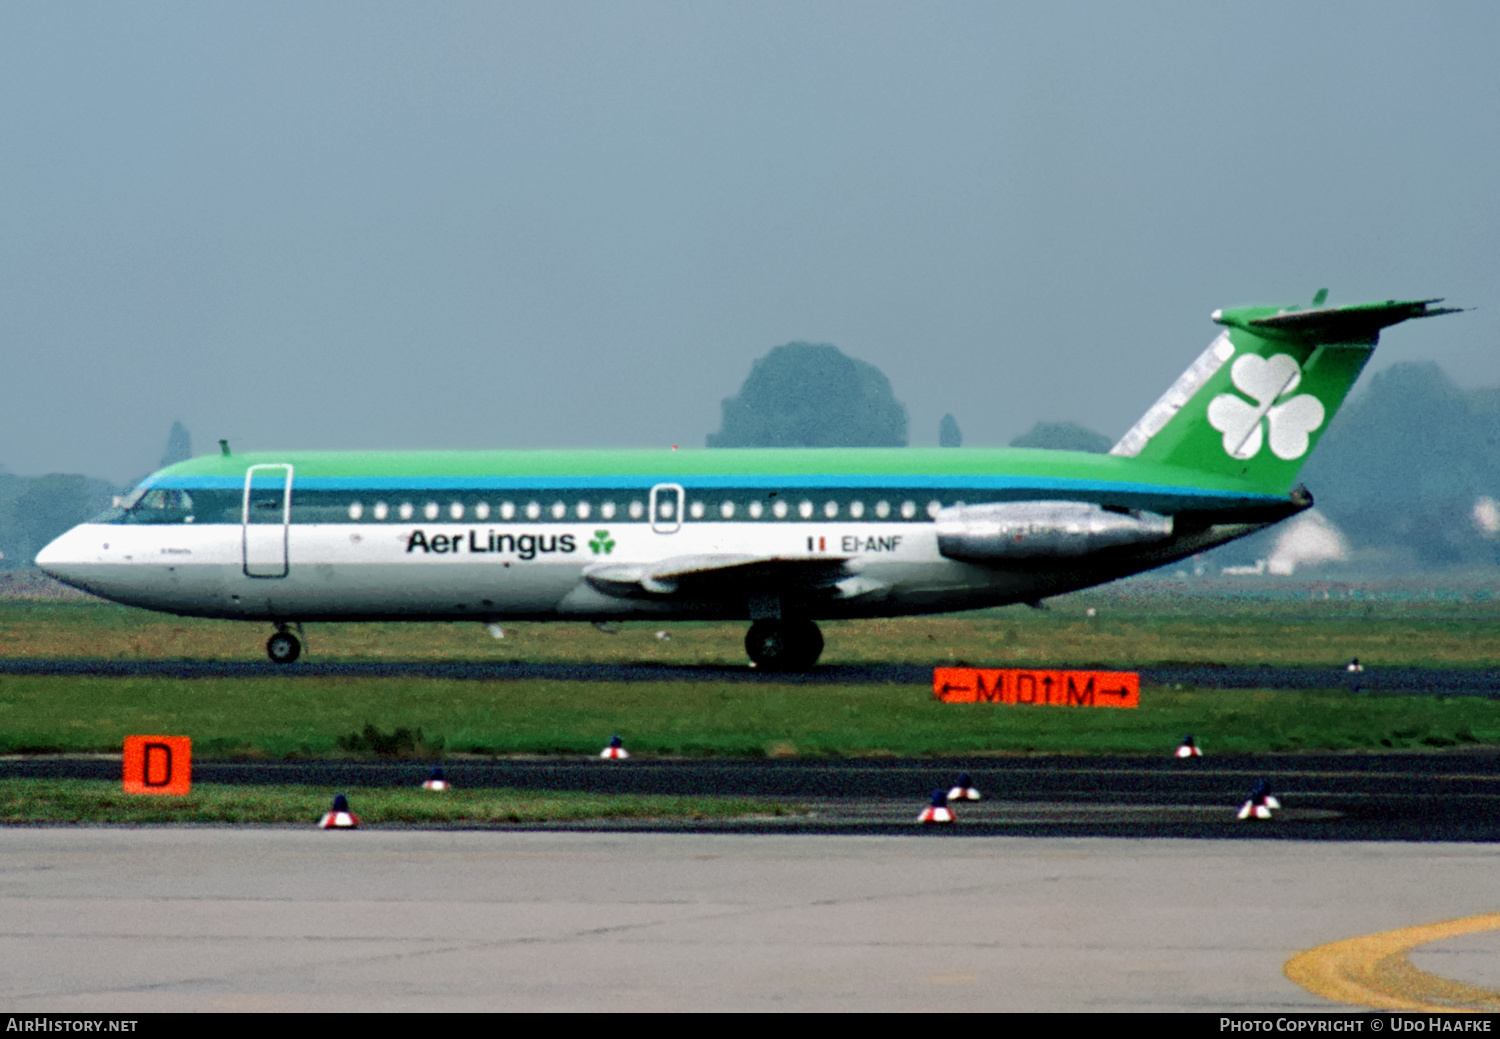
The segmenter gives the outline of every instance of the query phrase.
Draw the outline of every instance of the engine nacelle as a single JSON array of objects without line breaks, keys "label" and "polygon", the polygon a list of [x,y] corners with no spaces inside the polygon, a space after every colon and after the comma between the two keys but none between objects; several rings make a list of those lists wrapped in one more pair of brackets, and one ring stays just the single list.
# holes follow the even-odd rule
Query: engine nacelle
[{"label": "engine nacelle", "polygon": [[1114,512],[1090,503],[1063,501],[1041,501],[952,506],[941,510],[936,517],[938,548],[944,556],[957,560],[982,563],[1007,561],[1082,557],[1097,551],[1167,540],[1173,533],[1173,518],[1146,512]]}]

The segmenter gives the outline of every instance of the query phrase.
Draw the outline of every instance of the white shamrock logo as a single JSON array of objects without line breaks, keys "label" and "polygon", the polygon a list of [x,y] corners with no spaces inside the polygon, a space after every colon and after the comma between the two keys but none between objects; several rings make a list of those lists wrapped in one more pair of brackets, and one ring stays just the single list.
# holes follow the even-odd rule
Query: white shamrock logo
[{"label": "white shamrock logo", "polygon": [[1309,449],[1310,433],[1321,426],[1325,417],[1324,405],[1309,393],[1291,397],[1300,381],[1301,373],[1297,362],[1289,355],[1277,354],[1267,359],[1253,354],[1246,354],[1237,359],[1230,368],[1233,386],[1252,399],[1253,404],[1234,394],[1226,393],[1215,397],[1208,406],[1207,415],[1212,426],[1223,433],[1224,450],[1235,459],[1250,459],[1259,452],[1268,425],[1270,450],[1279,458],[1289,460],[1301,457]]}]

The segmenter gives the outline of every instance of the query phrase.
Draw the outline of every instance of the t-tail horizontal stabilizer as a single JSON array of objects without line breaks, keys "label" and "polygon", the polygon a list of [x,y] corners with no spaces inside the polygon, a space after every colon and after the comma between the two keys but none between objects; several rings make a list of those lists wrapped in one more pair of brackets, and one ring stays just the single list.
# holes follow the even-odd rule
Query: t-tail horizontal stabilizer
[{"label": "t-tail horizontal stabilizer", "polygon": [[1443,300],[1388,301],[1333,308],[1321,307],[1326,290],[1315,296],[1314,309],[1255,307],[1215,311],[1211,317],[1226,328],[1114,447],[1111,454],[1245,479],[1267,493],[1282,494],[1289,488],[1371,355],[1382,329],[1406,320],[1459,312],[1459,308],[1436,307]]},{"label": "t-tail horizontal stabilizer", "polygon": [[1311,340],[1315,343],[1375,345],[1380,330],[1409,319],[1424,318],[1462,312],[1465,308],[1434,307],[1442,298],[1418,301],[1390,301],[1337,308],[1302,311],[1290,310],[1259,317],[1244,317],[1247,311],[1215,311],[1212,317],[1218,323],[1269,338]]}]

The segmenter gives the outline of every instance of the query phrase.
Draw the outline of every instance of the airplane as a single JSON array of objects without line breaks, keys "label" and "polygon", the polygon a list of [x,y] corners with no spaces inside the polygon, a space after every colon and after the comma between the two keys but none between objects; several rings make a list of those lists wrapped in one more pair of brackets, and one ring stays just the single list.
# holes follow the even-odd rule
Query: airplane
[{"label": "airplane", "polygon": [[220,453],[180,462],[148,477],[109,512],[58,537],[39,553],[36,565],[60,581],[115,602],[183,615],[269,622],[274,628],[265,650],[280,665],[299,659],[303,622],[327,621],[700,620],[747,620],[746,652],[755,665],[768,670],[808,669],[824,650],[819,620],[925,614],[1029,603],[1159,567],[1258,531],[1312,506],[1312,496],[1294,480],[1376,346],[1380,330],[1406,320],[1458,312],[1435,299],[1326,307],[1323,289],[1310,307],[1250,307],[1212,312],[1222,332],[1107,454],[1019,449],[761,449],[419,452],[233,452],[223,440]]}]

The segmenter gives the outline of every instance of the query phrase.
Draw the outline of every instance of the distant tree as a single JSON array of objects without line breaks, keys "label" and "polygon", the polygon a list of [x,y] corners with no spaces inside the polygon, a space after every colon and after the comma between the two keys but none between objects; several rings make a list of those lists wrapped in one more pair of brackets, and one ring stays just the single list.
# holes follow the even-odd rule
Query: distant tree
[{"label": "distant tree", "polygon": [[1108,437],[1071,422],[1053,423],[1039,422],[1030,431],[1011,441],[1011,447],[1077,451],[1096,453],[1107,453],[1115,442]]},{"label": "distant tree", "polygon": [[708,447],[802,447],[905,446],[907,442],[907,415],[905,407],[894,398],[888,378],[871,364],[848,357],[832,345],[799,343],[778,346],[755,364],[737,396],[724,399],[721,431],[707,435]]},{"label": "distant tree", "polygon": [[1373,376],[1366,392],[1343,407],[1299,477],[1313,493],[1319,508],[1359,546],[1393,549],[1427,568],[1493,562],[1494,548],[1473,525],[1472,512],[1476,497],[1500,495],[1500,395],[1493,390],[1462,391],[1434,362],[1397,364]]},{"label": "distant tree", "polygon": [[158,468],[165,468],[178,462],[187,460],[192,457],[191,439],[189,433],[180,421],[174,421],[170,430],[165,450]]},{"label": "distant tree", "polygon": [[27,481],[6,471],[0,471],[0,570],[26,565],[27,560],[23,559],[22,531],[15,513],[15,502],[24,489]]},{"label": "distant tree", "polygon": [[956,448],[962,445],[962,436],[961,431],[953,415],[949,413],[944,415],[939,425],[939,446],[947,448]]},{"label": "distant tree", "polygon": [[23,566],[30,565],[38,551],[58,535],[98,514],[110,505],[115,489],[105,481],[69,474],[52,474],[47,476],[17,481],[7,489],[16,493],[0,504],[0,551],[4,551],[6,563]]}]

